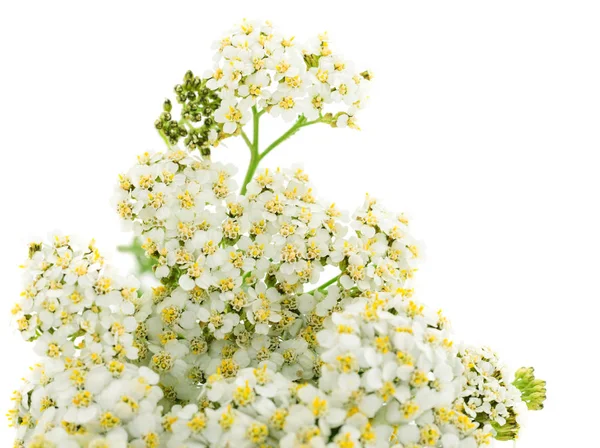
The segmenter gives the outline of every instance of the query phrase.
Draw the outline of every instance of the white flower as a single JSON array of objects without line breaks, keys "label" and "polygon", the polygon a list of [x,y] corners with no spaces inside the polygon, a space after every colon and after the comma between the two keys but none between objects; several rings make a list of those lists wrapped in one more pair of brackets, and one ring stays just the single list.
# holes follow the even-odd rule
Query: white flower
[{"label": "white flower", "polygon": [[223,131],[228,134],[233,134],[238,128],[238,126],[242,126],[247,123],[251,116],[249,110],[250,105],[248,101],[243,100],[239,102],[232,98],[228,98],[223,100],[220,107],[215,112],[215,120],[220,123],[224,124]]}]

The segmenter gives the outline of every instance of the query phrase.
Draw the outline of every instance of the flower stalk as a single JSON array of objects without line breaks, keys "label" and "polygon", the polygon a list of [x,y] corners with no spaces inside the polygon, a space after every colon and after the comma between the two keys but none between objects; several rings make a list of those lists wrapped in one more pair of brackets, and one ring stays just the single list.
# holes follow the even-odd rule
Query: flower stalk
[{"label": "flower stalk", "polygon": [[252,107],[253,120],[253,138],[251,142],[244,130],[241,131],[241,135],[249,149],[251,154],[249,164],[242,185],[240,193],[245,196],[248,185],[252,179],[261,161],[272,151],[295,134],[302,128],[317,123],[322,122],[322,117],[309,122],[304,115],[301,115],[293,125],[283,134],[269,145],[264,151],[260,152],[259,147],[259,130],[260,126],[259,122],[260,118],[266,111],[266,108],[258,112],[256,106]]}]

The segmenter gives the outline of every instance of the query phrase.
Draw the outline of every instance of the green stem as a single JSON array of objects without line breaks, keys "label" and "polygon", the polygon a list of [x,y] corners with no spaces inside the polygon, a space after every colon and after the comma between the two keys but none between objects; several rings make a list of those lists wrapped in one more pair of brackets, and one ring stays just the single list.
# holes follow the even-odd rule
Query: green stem
[{"label": "green stem", "polygon": [[252,152],[252,144],[249,139],[246,133],[242,130],[241,133],[241,135],[244,140],[246,144],[250,149]]},{"label": "green stem", "polygon": [[281,143],[289,138],[296,133],[300,129],[307,126],[321,122],[322,120],[321,118],[311,121],[306,121],[306,117],[301,116],[293,126],[264,150],[260,155],[260,161],[265,157],[274,149]]},{"label": "green stem", "polygon": [[169,150],[170,148],[171,150],[171,146],[168,140],[168,139],[162,130],[158,130],[158,132],[161,137],[165,143]]},{"label": "green stem", "polygon": [[253,118],[253,146],[258,152],[259,144],[259,121],[260,117],[264,111],[258,112],[256,106],[252,106]]},{"label": "green stem", "polygon": [[251,154],[249,165],[242,185],[241,194],[245,195],[247,190],[247,186],[250,182],[260,162],[259,152],[258,148],[259,142],[259,124],[260,114],[257,110],[256,106],[252,106],[253,120],[253,141],[251,142],[243,130],[241,134],[249,149]]},{"label": "green stem", "polygon": [[289,138],[297,132],[303,125],[306,120],[304,116],[298,118],[295,124],[291,127],[281,136],[267,147],[260,155],[260,160],[267,156],[270,152],[283,142]]},{"label": "green stem", "polygon": [[337,282],[342,275],[341,273],[336,276],[332,278],[318,287],[306,293],[311,294],[313,294],[318,291],[322,291],[328,287],[329,286]]},{"label": "green stem", "polygon": [[322,121],[322,117],[312,121],[308,121],[304,116],[300,116],[297,120],[295,124],[291,127],[282,135],[268,146],[263,152],[259,152],[259,122],[260,116],[266,111],[264,109],[258,112],[255,105],[252,109],[253,113],[253,133],[254,131],[253,141],[251,142],[243,130],[241,134],[251,152],[251,158],[241,191],[242,196],[246,193],[248,184],[252,179],[260,162],[274,149],[297,132],[302,128]]},{"label": "green stem", "polygon": [[251,181],[260,161],[257,154],[254,152],[252,152],[250,161],[243,183],[241,191],[241,195],[245,195],[247,191],[247,186]]}]

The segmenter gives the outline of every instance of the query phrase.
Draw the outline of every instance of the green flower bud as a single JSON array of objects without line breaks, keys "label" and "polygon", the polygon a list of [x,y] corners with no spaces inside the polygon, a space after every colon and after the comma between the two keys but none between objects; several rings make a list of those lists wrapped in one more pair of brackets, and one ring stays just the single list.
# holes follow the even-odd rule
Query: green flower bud
[{"label": "green flower bud", "polygon": [[529,410],[541,410],[544,406],[543,404],[546,399],[546,381],[534,378],[534,368],[530,367],[529,368],[521,367],[515,374],[515,380],[513,384],[521,393],[522,400],[526,403]]},{"label": "green flower bud", "polygon": [[170,100],[166,98],[163,104],[163,110],[166,112],[171,112],[172,108],[172,104]]},{"label": "green flower bud", "polygon": [[506,423],[502,426],[495,422],[491,422],[492,427],[496,432],[495,439],[499,441],[507,441],[516,440],[518,436],[520,429],[520,425],[517,423],[515,415],[511,412],[509,417],[506,419]]},{"label": "green flower bud", "polygon": [[315,54],[304,54],[304,56],[303,57],[308,69],[318,67],[320,56]]},{"label": "green flower bud", "polygon": [[29,244],[29,250],[28,255],[29,259],[31,259],[35,253],[41,250],[42,248],[42,244],[40,243],[34,243],[36,242]]},{"label": "green flower bud", "polygon": [[364,79],[369,80],[369,81],[373,79],[373,75],[371,71],[366,70],[360,73],[360,74]]}]

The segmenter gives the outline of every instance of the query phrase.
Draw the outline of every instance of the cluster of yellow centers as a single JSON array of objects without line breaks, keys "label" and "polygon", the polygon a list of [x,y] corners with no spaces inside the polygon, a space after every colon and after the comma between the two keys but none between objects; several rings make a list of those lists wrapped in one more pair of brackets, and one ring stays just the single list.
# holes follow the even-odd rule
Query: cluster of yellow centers
[{"label": "cluster of yellow centers", "polygon": [[221,375],[226,378],[231,378],[235,376],[239,370],[239,366],[232,358],[227,358],[222,360],[217,372]]},{"label": "cluster of yellow centers", "polygon": [[241,111],[233,106],[229,106],[229,108],[225,115],[225,117],[228,121],[233,122],[239,122],[242,120],[243,116]]},{"label": "cluster of yellow centers", "polygon": [[328,407],[328,402],[324,399],[317,396],[313,400],[312,404],[311,404],[313,415],[314,413],[315,417],[320,417],[324,415],[327,411]]},{"label": "cluster of yellow centers", "polygon": [[414,387],[418,388],[426,386],[428,384],[429,380],[428,374],[425,372],[420,370],[416,370],[411,374],[410,384]]},{"label": "cluster of yellow centers", "polygon": [[250,387],[247,380],[244,385],[237,387],[233,394],[233,400],[236,405],[241,406],[246,406],[254,402],[255,398],[255,394],[253,388]]},{"label": "cluster of yellow centers", "polygon": [[180,200],[181,207],[188,210],[193,208],[195,204],[194,198],[193,197],[188,190],[183,191],[185,192],[179,194],[178,197],[179,202]]},{"label": "cluster of yellow centers", "polygon": [[389,352],[391,348],[391,343],[389,339],[389,336],[385,335],[387,336],[379,336],[375,338],[375,347],[377,351],[383,354],[385,354]]},{"label": "cluster of yellow centers", "polygon": [[278,104],[282,109],[291,109],[295,106],[295,102],[292,96],[286,96],[281,99]]},{"label": "cluster of yellow centers", "polygon": [[120,418],[116,416],[110,412],[104,412],[100,417],[99,421],[102,428],[106,430],[114,427],[119,425],[120,423]]},{"label": "cluster of yellow centers", "polygon": [[76,393],[72,400],[73,405],[80,408],[87,407],[92,403],[92,393],[86,390],[84,390]]},{"label": "cluster of yellow centers", "polygon": [[354,448],[356,445],[350,433],[345,433],[340,437],[336,443],[339,448]]},{"label": "cluster of yellow centers", "polygon": [[232,408],[230,404],[226,409],[221,415],[219,419],[219,423],[221,427],[225,430],[226,430],[232,427],[235,422],[235,416]]},{"label": "cluster of yellow centers", "polygon": [[348,373],[357,370],[358,364],[354,355],[350,353],[343,355],[338,355],[335,360],[338,362],[339,370],[344,373]]},{"label": "cluster of yellow centers", "polygon": [[394,385],[391,381],[386,381],[383,385],[381,389],[380,388],[379,393],[384,402],[388,402],[394,395],[396,391],[396,389]]},{"label": "cluster of yellow centers", "polygon": [[441,434],[439,430],[436,426],[432,425],[427,425],[421,428],[420,435],[420,443],[426,446],[436,446]]},{"label": "cluster of yellow centers", "polygon": [[419,406],[415,403],[411,401],[405,402],[407,403],[402,404],[401,409],[402,415],[405,420],[409,420],[410,419],[418,412],[419,408]]},{"label": "cluster of yellow centers", "polygon": [[201,432],[206,426],[207,421],[206,416],[202,413],[196,413],[190,420],[187,424],[188,427],[192,432],[197,433]]},{"label": "cluster of yellow centers", "polygon": [[163,372],[168,371],[173,367],[174,361],[172,355],[166,352],[162,351],[157,353],[152,357],[151,362],[152,367],[159,372]]},{"label": "cluster of yellow centers", "polygon": [[153,432],[150,432],[146,434],[142,438],[145,444],[145,448],[158,448],[160,445],[160,439],[159,435]]},{"label": "cluster of yellow centers", "polygon": [[268,428],[265,424],[259,423],[254,423],[249,426],[247,433],[249,440],[254,443],[263,443],[267,438],[269,434]]},{"label": "cluster of yellow centers", "polygon": [[161,314],[161,318],[164,324],[170,326],[174,325],[177,322],[181,315],[182,310],[176,306],[170,306],[162,309]]}]

